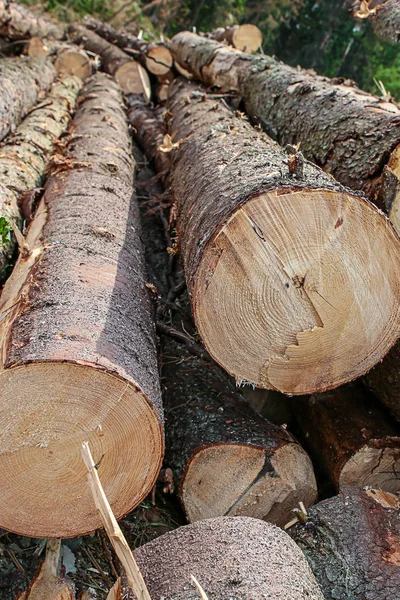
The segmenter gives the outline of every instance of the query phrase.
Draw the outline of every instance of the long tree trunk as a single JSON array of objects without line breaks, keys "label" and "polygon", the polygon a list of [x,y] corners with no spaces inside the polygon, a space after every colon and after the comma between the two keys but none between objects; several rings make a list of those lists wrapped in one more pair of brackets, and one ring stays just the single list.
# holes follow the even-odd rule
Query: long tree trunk
[{"label": "long tree trunk", "polygon": [[173,66],[173,59],[170,50],[163,44],[153,44],[138,38],[132,34],[114,28],[108,24],[88,16],[84,20],[85,26],[89,29],[94,31],[109,42],[116,45],[123,50],[127,48],[137,52],[137,58],[146,69],[151,73],[157,76],[164,76],[170,73]]},{"label": "long tree trunk", "polygon": [[29,252],[21,256],[1,296],[0,448],[0,477],[2,484],[0,503],[0,526],[32,537],[64,537],[80,535],[102,525],[87,484],[86,470],[81,457],[81,442],[89,440],[109,501],[118,519],[138,504],[153,486],[159,472],[163,451],[162,412],[154,328],[147,290],[136,199],[132,199],[134,166],[128,128],[119,88],[108,75],[100,74],[88,80],[79,99],[79,108],[70,129],[70,140],[61,155],[55,155],[43,198],[26,237]]},{"label": "long tree trunk", "polygon": [[9,234],[4,236],[0,244],[0,269],[3,271],[15,248],[16,240],[11,229],[11,220],[19,227],[23,218],[30,218],[30,207],[28,206],[28,215],[24,207],[25,193],[42,185],[45,171],[51,156],[54,144],[67,127],[74,109],[77,96],[81,86],[81,80],[76,77],[67,76],[54,83],[49,93],[41,104],[32,110],[16,130],[15,135],[0,148],[0,219],[4,228]]},{"label": "long tree trunk", "polygon": [[151,93],[149,77],[146,70],[135,60],[131,59],[123,50],[108,42],[94,32],[79,25],[70,25],[69,32],[72,41],[77,44],[82,44],[85,49],[98,55],[100,58],[103,69],[114,77],[121,87],[124,93],[136,93],[143,94],[146,99],[150,98]]},{"label": "long tree trunk", "polygon": [[76,45],[51,39],[43,39],[38,37],[34,37],[29,40],[26,50],[27,55],[33,58],[41,58],[50,57],[54,62],[55,67],[60,75],[73,75],[78,76],[83,82],[91,75],[94,70],[94,65],[95,61],[91,60],[86,52],[80,47]]},{"label": "long tree trunk", "polygon": [[177,81],[172,84],[168,108],[172,116],[170,126],[175,148],[172,175],[172,184],[176,205],[179,240],[195,321],[206,348],[217,362],[239,381],[245,380],[259,387],[272,388],[291,394],[304,394],[333,388],[364,373],[383,357],[399,335],[399,240],[387,219],[369,203],[347,191],[291,148],[288,157],[270,138],[254,130],[245,119],[235,116],[224,104],[188,82]]},{"label": "long tree trunk", "polygon": [[399,431],[393,424],[377,400],[358,383],[349,385],[324,394],[317,394],[309,398],[299,399],[292,405],[296,422],[301,432],[301,438],[316,463],[338,489],[342,487],[363,487],[367,486],[395,493],[400,492],[400,479],[397,474],[400,469],[400,442]]},{"label": "long tree trunk", "polygon": [[221,27],[211,32],[208,36],[212,39],[219,41],[225,41],[232,46],[241,51],[250,53],[255,52],[261,47],[262,41],[262,34],[259,28],[253,24],[245,24],[241,25],[237,25],[226,27]]},{"label": "long tree trunk", "polygon": [[174,530],[135,550],[134,554],[147,585],[152,598],[168,600],[198,600],[200,594],[192,582],[192,575],[197,579],[209,599],[228,600],[239,598],[257,600],[272,598],[276,600],[323,600],[322,594],[301,551],[286,533],[274,526],[256,519],[225,517],[205,520]]},{"label": "long tree trunk", "polygon": [[56,39],[63,39],[65,33],[63,29],[54,23],[32,13],[24,7],[17,3],[7,0],[0,0],[0,35],[9,39],[23,39],[34,36],[43,37],[52,37]]},{"label": "long tree trunk", "polygon": [[371,0],[367,2],[366,0],[347,0],[347,3],[354,16],[363,19],[368,19],[371,23],[374,31],[376,35],[385,40],[391,42],[396,43],[400,43],[400,6],[398,0]]},{"label": "long tree trunk", "polygon": [[[142,224],[150,278],[160,296],[158,313],[165,314],[160,340],[164,406],[166,413],[166,465],[173,470],[179,495],[189,521],[227,514],[252,516],[283,525],[293,518],[292,510],[302,501],[307,507],[316,500],[316,484],[311,462],[303,450],[285,430],[270,423],[254,412],[236,387],[234,381],[212,361],[200,345],[198,355],[193,354],[185,344],[171,338],[171,324],[184,340],[191,333],[195,335],[187,296],[182,289],[175,303],[167,302],[173,293],[168,275],[170,256],[167,252],[165,233],[160,225],[168,222],[168,214],[162,215],[162,186],[148,169],[138,176],[142,201]],[[128,113],[137,140],[146,147],[148,159],[154,158],[155,140],[162,139],[163,124],[140,97],[127,99],[130,105]],[[160,153],[167,162],[169,155]]]},{"label": "long tree trunk", "polygon": [[326,599],[345,600],[387,600],[397,598],[400,587],[400,563],[399,554],[400,522],[398,501],[397,497],[380,491],[352,489],[347,489],[338,496],[321,502],[309,510],[309,520],[303,525],[295,525],[289,532],[305,554]]},{"label": "long tree trunk", "polygon": [[12,59],[11,58],[0,60],[0,141],[8,134],[14,131],[18,124],[38,101],[41,92],[48,89],[56,77],[56,71],[51,62],[46,60],[30,59],[20,58]]},{"label": "long tree trunk", "polygon": [[[171,50],[175,60],[200,80],[209,85],[218,86],[222,91],[233,90],[243,98],[248,114],[258,122],[266,132],[283,145],[301,143],[301,150],[307,158],[322,167],[344,185],[365,191],[373,201],[382,207],[386,203],[394,214],[400,198],[399,183],[400,173],[394,173],[386,167],[390,156],[400,143],[400,107],[394,102],[384,98],[378,98],[359,89],[351,82],[318,76],[310,72],[290,67],[269,56],[251,56],[189,32],[180,32],[171,40]],[[400,211],[397,224],[400,232]]]}]

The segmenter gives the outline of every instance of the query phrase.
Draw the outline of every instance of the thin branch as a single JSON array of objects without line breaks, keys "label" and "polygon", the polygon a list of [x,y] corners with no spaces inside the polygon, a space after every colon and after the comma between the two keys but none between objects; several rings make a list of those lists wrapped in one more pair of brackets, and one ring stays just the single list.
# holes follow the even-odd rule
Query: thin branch
[{"label": "thin branch", "polygon": [[198,344],[189,338],[186,334],[172,327],[167,325],[161,321],[157,321],[156,326],[158,331],[167,335],[186,345],[188,349],[192,354],[201,358],[204,360],[209,361],[211,360],[207,352]]}]

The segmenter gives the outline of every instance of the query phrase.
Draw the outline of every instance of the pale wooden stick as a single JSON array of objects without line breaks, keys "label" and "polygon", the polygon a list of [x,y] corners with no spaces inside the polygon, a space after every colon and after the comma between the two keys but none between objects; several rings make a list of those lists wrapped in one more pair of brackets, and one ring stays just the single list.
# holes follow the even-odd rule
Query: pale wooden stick
[{"label": "pale wooden stick", "polygon": [[202,600],[208,600],[208,598],[205,592],[202,587],[198,581],[195,576],[191,575],[191,578],[196,587],[199,592],[200,596]]},{"label": "pale wooden stick", "polygon": [[142,575],[124,536],[116,520],[103,489],[95,464],[92,457],[88,442],[83,442],[82,447],[82,456],[86,467],[88,471],[88,480],[96,507],[99,513],[108,536],[119,559],[126,572],[129,584],[138,600],[151,600],[151,598]]}]

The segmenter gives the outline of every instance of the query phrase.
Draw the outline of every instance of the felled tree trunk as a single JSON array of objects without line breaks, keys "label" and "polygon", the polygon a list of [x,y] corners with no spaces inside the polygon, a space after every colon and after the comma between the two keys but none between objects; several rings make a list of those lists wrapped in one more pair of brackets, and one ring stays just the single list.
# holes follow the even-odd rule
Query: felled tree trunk
[{"label": "felled tree trunk", "polygon": [[9,39],[22,39],[35,36],[44,37],[52,37],[56,39],[62,39],[65,35],[64,29],[52,22],[35,15],[18,3],[7,0],[0,0],[0,35]]},{"label": "felled tree trunk", "polygon": [[208,38],[220,41],[225,41],[232,46],[241,51],[250,53],[255,52],[261,47],[262,41],[262,34],[259,28],[252,24],[245,24],[241,25],[236,25],[224,28],[222,27],[215,30],[208,34]]},{"label": "felled tree trunk", "polygon": [[38,37],[34,37],[29,40],[26,51],[27,55],[33,58],[39,58],[50,57],[53,61],[59,75],[74,75],[78,77],[83,81],[87,79],[92,73],[94,60],[92,62],[84,50],[76,45],[49,39],[43,39]]},{"label": "felled tree trunk", "polygon": [[304,394],[333,388],[365,372],[386,354],[398,336],[400,315],[398,303],[399,271],[398,238],[387,219],[369,203],[345,190],[331,178],[302,158],[293,147],[288,155],[268,137],[254,130],[245,119],[235,116],[224,104],[187,82],[172,83],[168,108],[172,115],[170,131],[174,136],[171,148],[175,147],[172,174],[172,185],[176,203],[179,242],[196,325],[206,347],[215,360],[238,380],[292,394]]},{"label": "felled tree trunk", "polygon": [[70,130],[71,136],[62,154],[54,157],[44,196],[26,237],[29,253],[20,258],[3,291],[0,309],[1,328],[0,417],[0,474],[2,485],[0,504],[0,526],[25,535],[37,537],[64,537],[80,535],[102,525],[87,484],[86,470],[81,457],[81,442],[89,441],[106,493],[116,517],[126,514],[145,497],[157,478],[163,454],[162,413],[153,321],[147,291],[137,205],[132,196],[134,167],[127,123],[119,88],[108,75],[100,74],[88,80],[80,97],[78,109]]},{"label": "felled tree trunk", "polygon": [[132,60],[128,55],[119,48],[105,40],[94,32],[79,25],[71,25],[69,29],[69,33],[73,42],[77,44],[82,44],[87,51],[92,52],[99,55],[103,69],[114,77],[121,87],[124,93],[136,93],[143,94],[146,99],[149,99],[151,94],[150,82],[147,72],[136,60]]},{"label": "felled tree trunk", "polygon": [[20,58],[14,59],[9,58],[0,60],[0,141],[8,134],[14,131],[18,124],[38,101],[41,93],[50,87],[56,76],[56,71],[50,61]]},{"label": "felled tree trunk", "polygon": [[[174,59],[198,79],[209,85],[218,86],[222,91],[232,90],[243,97],[248,114],[258,122],[266,132],[283,145],[301,143],[301,150],[306,158],[318,164],[344,185],[365,191],[373,201],[382,207],[386,203],[393,213],[400,202],[400,172],[394,174],[386,168],[390,156],[400,143],[400,107],[395,103],[384,98],[378,98],[359,89],[351,82],[318,76],[310,72],[293,68],[267,56],[251,56],[189,32],[180,32],[171,40],[171,49]],[[398,222],[400,232],[400,212]]]},{"label": "felled tree trunk", "polygon": [[301,432],[301,437],[313,457],[315,464],[319,464],[323,472],[338,489],[342,487],[361,487],[368,486],[397,494],[400,490],[400,438],[397,430],[376,399],[371,395],[358,383],[349,385],[324,394],[317,394],[309,398],[300,399],[292,404],[296,422]]},{"label": "felled tree trunk", "polygon": [[302,553],[286,533],[274,526],[256,519],[226,517],[206,520],[176,529],[137,549],[134,553],[152,598],[163,598],[167,600],[199,600],[199,592],[193,584],[192,575],[198,581],[209,599],[228,600],[239,597],[260,600],[269,596],[275,600],[324,600]]},{"label": "felled tree trunk", "polygon": [[355,17],[362,19],[368,19],[371,23],[375,34],[386,41],[397,43],[400,41],[400,6],[398,0],[374,0],[370,1],[362,0],[348,0],[347,4]]},{"label": "felled tree trunk", "polygon": [[123,50],[130,49],[138,53],[136,57],[149,72],[157,76],[164,76],[170,73],[173,66],[173,59],[170,50],[163,44],[153,44],[138,38],[132,34],[114,28],[108,24],[88,16],[84,20],[85,26],[89,29],[94,31],[109,42],[116,45]]},{"label": "felled tree trunk", "polygon": [[374,490],[346,489],[340,495],[321,502],[309,510],[309,519],[304,525],[298,524],[289,530],[290,534],[304,552],[325,597],[337,600],[373,600],[386,600],[397,597],[400,584],[400,565],[399,552],[400,522],[397,497]]},{"label": "felled tree trunk", "polygon": [[19,227],[23,218],[30,219],[31,203],[26,193],[42,185],[45,171],[51,156],[54,144],[67,127],[81,86],[81,80],[75,77],[67,76],[54,83],[49,93],[41,104],[32,110],[17,129],[14,136],[4,145],[0,149],[0,219],[4,229],[9,230],[10,234],[4,237],[0,244],[0,269],[3,271],[15,248],[16,240],[11,229],[11,221]]}]

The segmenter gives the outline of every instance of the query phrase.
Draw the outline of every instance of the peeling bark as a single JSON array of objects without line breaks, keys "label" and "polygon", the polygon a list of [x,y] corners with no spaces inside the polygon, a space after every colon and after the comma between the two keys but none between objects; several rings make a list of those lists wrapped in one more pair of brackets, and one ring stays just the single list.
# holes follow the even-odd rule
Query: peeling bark
[{"label": "peeling bark", "polygon": [[[0,218],[5,218],[8,224],[12,221],[19,227],[22,221],[21,208],[25,192],[39,187],[43,184],[44,174],[56,141],[66,129],[70,120],[81,85],[80,79],[67,76],[54,83],[47,97],[32,110],[16,130],[15,135],[0,148]],[[0,269],[4,269],[15,248],[16,240],[14,236],[10,240],[0,244]]]},{"label": "peeling bark", "polygon": [[9,58],[0,60],[0,140],[4,139],[6,135],[14,131],[19,123],[39,100],[42,92],[48,89],[53,82],[56,76],[56,72],[51,62],[42,60],[20,58],[12,59]]},{"label": "peeling bark", "polygon": [[359,89],[351,82],[318,76],[310,72],[290,67],[269,56],[251,56],[188,32],[180,32],[171,40],[171,50],[175,60],[206,84],[220,87],[223,91],[232,90],[243,97],[248,114],[258,122],[266,132],[283,145],[301,143],[301,150],[306,157],[322,167],[344,185],[365,191],[373,201],[379,202],[382,170],[400,142],[400,107],[395,103],[384,98],[380,99]]},{"label": "peeling bark", "polygon": [[400,442],[399,431],[375,398],[364,389],[360,383],[355,383],[324,394],[317,394],[309,398],[302,398],[291,405],[301,434],[301,438],[313,458],[314,462],[338,489],[344,487],[362,487],[367,486],[393,493],[400,492]]},{"label": "peeling bark", "polygon": [[252,518],[224,518],[201,520],[196,524],[178,528],[137,549],[134,554],[152,597],[167,600],[198,600],[200,594],[191,581],[191,575],[195,576],[209,598],[218,598],[218,600],[237,600],[241,598],[259,600],[269,597],[279,600],[324,600],[303,555],[287,534],[273,525]]},{"label": "peeling bark", "polygon": [[23,39],[34,36],[43,37],[52,37],[56,39],[63,39],[65,35],[64,29],[52,22],[32,13],[24,7],[15,2],[7,0],[0,0],[0,35],[9,39]]},{"label": "peeling bark", "polygon": [[[172,186],[175,197],[180,248],[197,328],[210,355],[239,381],[244,380],[261,387],[277,389],[286,393],[303,394],[333,388],[362,374],[383,357],[398,336],[398,323],[394,327],[389,313],[394,312],[396,323],[399,318],[398,291],[398,239],[387,220],[368,202],[350,193],[304,158],[291,146],[287,155],[270,138],[254,130],[245,119],[237,117],[221,102],[206,95],[205,91],[188,82],[172,82],[168,108],[172,116],[169,131],[173,136],[170,149],[174,150]],[[386,288],[381,303],[388,311],[389,322],[373,308],[375,289]],[[387,267],[393,296],[388,306]],[[388,241],[388,255],[382,256],[382,238]],[[383,345],[377,354],[376,342]],[[369,251],[365,255],[365,239]],[[384,238],[377,235],[377,226]]]},{"label": "peeling bark", "polygon": [[89,441],[108,498],[117,519],[133,509],[148,493],[157,478],[163,454],[162,412],[154,328],[148,295],[137,203],[132,197],[134,164],[122,98],[117,84],[104,73],[87,80],[80,96],[68,143],[61,155],[54,156],[44,195],[26,238],[29,254],[20,258],[3,291],[1,300],[0,447],[0,476],[2,483],[0,522],[5,529],[36,537],[64,537],[80,535],[101,526],[87,482],[86,470],[81,457],[81,442]]},{"label": "peeling bark", "polygon": [[125,93],[136,93],[143,94],[146,99],[150,100],[151,91],[149,78],[147,72],[137,61],[133,60],[121,49],[108,42],[94,32],[79,25],[71,25],[69,28],[69,33],[73,42],[77,44],[82,44],[87,51],[92,52],[99,55],[103,69],[115,78]]},{"label": "peeling bark", "polygon": [[396,598],[400,585],[400,519],[395,497],[380,491],[349,489],[337,496],[321,502],[309,510],[308,521],[303,525],[298,524],[288,531],[304,552],[325,597],[337,600],[388,600]]}]

